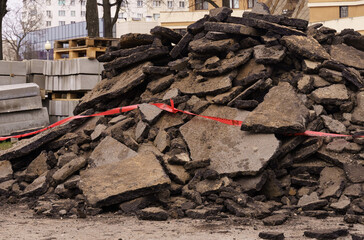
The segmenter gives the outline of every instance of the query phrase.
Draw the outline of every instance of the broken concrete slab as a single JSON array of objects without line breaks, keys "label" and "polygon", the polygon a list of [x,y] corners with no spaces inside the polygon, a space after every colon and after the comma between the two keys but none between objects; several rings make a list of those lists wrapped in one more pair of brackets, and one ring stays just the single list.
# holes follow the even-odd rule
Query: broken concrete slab
[{"label": "broken concrete slab", "polygon": [[354,109],[352,113],[352,117],[351,122],[355,123],[356,124],[364,125],[364,91],[360,91],[362,92],[358,92],[356,97],[357,99],[357,105]]},{"label": "broken concrete slab", "polygon": [[364,171],[364,166],[360,165],[362,164],[354,163],[346,163],[348,164],[344,164],[344,167],[345,173],[348,179],[353,183],[363,183],[364,181],[364,177],[362,173],[363,169]]},{"label": "broken concrete slab", "polygon": [[254,56],[256,63],[261,64],[276,64],[282,61],[286,54],[285,55],[285,50],[282,46],[278,45],[273,46],[271,47],[267,47],[264,45],[259,45],[254,47]]},{"label": "broken concrete slab", "polygon": [[87,160],[86,159],[82,157],[78,157],[78,158],[72,160],[66,164],[61,168],[55,172],[52,176],[53,180],[57,183],[61,183],[65,181],[68,177],[72,176],[74,173],[78,171],[85,166],[86,166],[87,162]]},{"label": "broken concrete slab", "polygon": [[302,208],[304,211],[308,210],[312,210],[319,209],[327,205],[328,203],[328,201],[324,199],[319,199],[317,192],[313,192],[309,195],[303,195],[299,200],[297,204],[297,206]]},{"label": "broken concrete slab", "polygon": [[150,208],[145,208],[139,211],[138,214],[138,218],[144,220],[145,220],[164,221],[168,219],[168,213],[164,210],[162,208],[154,207],[148,207]]},{"label": "broken concrete slab", "polygon": [[307,58],[314,61],[320,61],[328,59],[330,59],[330,56],[322,46],[315,39],[311,37],[299,36],[285,36],[281,38],[281,43],[285,46],[292,52],[296,54],[302,58]]},{"label": "broken concrete slab", "polygon": [[46,151],[44,151],[30,163],[26,170],[26,175],[27,175],[32,178],[36,178],[48,170],[48,168],[50,168],[47,163],[48,159],[48,156]]},{"label": "broken concrete slab", "polygon": [[318,230],[312,230],[306,231],[304,232],[304,236],[311,238],[322,239],[336,239],[342,236],[347,236],[349,233],[350,232],[346,229],[320,229]]},{"label": "broken concrete slab", "polygon": [[321,118],[323,121],[325,125],[330,131],[331,132],[335,133],[342,134],[346,133],[346,128],[344,124],[339,121],[328,116],[322,115]]},{"label": "broken concrete slab", "polygon": [[119,162],[105,165],[83,171],[81,175],[80,187],[86,197],[88,203],[92,206],[106,206],[123,202],[142,196],[157,192],[162,188],[167,186],[170,184],[170,180],[163,170],[163,169],[155,155],[151,153],[144,153],[124,160]]},{"label": "broken concrete slab", "polygon": [[322,193],[320,196],[320,198],[336,197],[340,196],[344,188],[345,184],[345,180],[346,180],[344,171],[342,169],[335,167],[325,167],[321,172],[319,182]]},{"label": "broken concrete slab", "polygon": [[196,76],[192,74],[178,82],[173,83],[171,87],[179,89],[183,94],[202,96],[219,94],[227,91],[232,88],[232,80],[235,74],[231,73],[219,77],[209,78],[203,82],[196,82]]},{"label": "broken concrete slab", "polygon": [[8,161],[0,161],[0,182],[3,182],[8,180],[12,178],[13,174],[12,166],[10,162]]},{"label": "broken concrete slab", "polygon": [[168,88],[174,81],[174,77],[173,75],[169,75],[162,78],[152,81],[148,84],[147,89],[151,91],[154,94],[161,92]]},{"label": "broken concrete slab", "polygon": [[196,53],[201,54],[207,54],[220,53],[224,52],[226,53],[232,50],[234,50],[236,43],[233,39],[228,39],[216,41],[212,41],[205,38],[200,38],[202,39],[195,40],[190,42],[189,45],[190,50]]},{"label": "broken concrete slab", "polygon": [[93,167],[98,167],[107,164],[118,162],[128,158],[133,157],[137,155],[137,153],[123,144],[113,138],[109,136],[107,136],[101,141],[93,151],[90,156],[89,159],[89,165]]},{"label": "broken concrete slab", "polygon": [[230,23],[214,22],[206,22],[204,25],[206,31],[214,31],[226,33],[243,35],[248,36],[254,36],[252,37],[260,36],[262,35],[261,31],[251,27],[239,24]]},{"label": "broken concrete slab", "polygon": [[305,131],[308,117],[308,110],[303,103],[298,97],[293,88],[289,83],[282,82],[277,86],[272,88],[265,97],[263,102],[248,115],[242,125],[242,130],[254,131],[255,132],[265,132],[284,133],[301,132]]},{"label": "broken concrete slab", "polygon": [[310,96],[316,102],[320,104],[325,104],[340,105],[349,99],[348,91],[344,84],[333,84],[333,85],[326,87],[320,88],[313,91]]},{"label": "broken concrete slab", "polygon": [[[279,141],[275,139],[274,135],[270,134],[252,134],[242,131],[236,131],[236,126],[231,126],[201,118],[196,117],[181,127],[180,130],[190,150],[191,154],[192,162],[198,160],[208,158],[212,159],[210,168],[216,171],[220,174],[225,174],[234,175],[238,174],[247,175],[254,175],[264,167],[277,149],[279,145]],[[218,116],[222,118],[233,119],[244,121],[249,112],[226,107],[220,107],[212,105],[201,115],[212,116]]]},{"label": "broken concrete slab", "polygon": [[48,184],[47,176],[49,172],[45,172],[37,178],[30,184],[25,188],[23,193],[21,194],[24,196],[33,196],[40,195],[44,194],[47,190],[49,185]]},{"label": "broken concrete slab", "polygon": [[139,104],[138,107],[140,111],[143,121],[147,122],[149,124],[153,124],[157,121],[163,110],[153,105],[149,104]]},{"label": "broken concrete slab", "polygon": [[31,97],[27,97],[14,99],[1,100],[0,103],[0,113],[6,113],[24,111],[29,110],[38,109],[42,108],[41,96],[35,96]]},{"label": "broken concrete slab", "polygon": [[330,50],[330,54],[332,59],[347,66],[352,67],[359,69],[364,69],[364,52],[363,52],[352,47],[344,44],[339,44],[337,45],[332,45]]}]

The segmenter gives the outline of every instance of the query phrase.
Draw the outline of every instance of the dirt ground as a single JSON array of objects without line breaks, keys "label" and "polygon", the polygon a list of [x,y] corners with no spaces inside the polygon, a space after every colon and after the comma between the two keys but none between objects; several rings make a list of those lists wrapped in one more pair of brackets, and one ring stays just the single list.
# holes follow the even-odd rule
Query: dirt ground
[{"label": "dirt ground", "polygon": [[[330,218],[323,220],[319,220],[301,216],[296,216],[283,225],[274,227],[263,226],[261,222],[241,219],[233,217],[222,221],[213,221],[184,219],[172,220],[163,222],[145,221],[141,221],[134,217],[128,217],[109,213],[83,219],[54,219],[34,217],[32,211],[28,209],[26,205],[5,205],[0,207],[0,239],[41,239],[45,240],[58,239],[88,239],[113,239],[117,240],[142,239],[161,239],[165,240],[170,239],[183,239],[187,240],[198,239],[222,240],[259,239],[258,234],[262,231],[275,231],[284,232],[286,239],[308,239],[303,236],[303,232],[310,229],[321,228],[325,229],[330,228],[349,228],[351,233],[364,233],[364,225],[356,225],[350,226],[342,221],[342,217]],[[351,237],[340,238],[343,239],[351,239]]]}]

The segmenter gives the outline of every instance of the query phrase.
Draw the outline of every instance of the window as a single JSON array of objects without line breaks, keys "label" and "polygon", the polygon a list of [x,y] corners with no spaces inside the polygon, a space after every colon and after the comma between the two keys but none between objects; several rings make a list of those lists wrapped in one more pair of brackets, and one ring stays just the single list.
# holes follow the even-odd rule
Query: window
[{"label": "window", "polygon": [[348,6],[340,6],[340,18],[344,18],[348,17]]},{"label": "window", "polygon": [[86,5],[86,1],[82,0],[79,2],[81,2],[81,6],[85,6]]},{"label": "window", "polygon": [[65,25],[65,21],[59,21],[59,24],[60,26]]},{"label": "window", "polygon": [[137,7],[143,7],[143,1],[142,0],[138,0],[137,3]]},{"label": "window", "polygon": [[86,11],[81,11],[81,17],[85,17],[86,15]]},{"label": "window", "polygon": [[65,4],[65,0],[58,0],[58,5],[60,6],[64,6]]},{"label": "window", "polygon": [[75,6],[75,0],[71,0],[70,3],[71,6]]},{"label": "window", "polygon": [[76,22],[75,21],[71,21],[71,24],[75,24]]},{"label": "window", "polygon": [[51,5],[51,0],[46,0],[46,5],[49,6]]},{"label": "window", "polygon": [[167,7],[169,8],[173,8],[173,1],[167,1]]},{"label": "window", "polygon": [[185,2],[183,1],[179,1],[179,8],[184,8],[185,6]]},{"label": "window", "polygon": [[160,19],[160,14],[153,14],[153,17],[155,21],[158,21],[159,17]]},{"label": "window", "polygon": [[76,15],[76,11],[73,11],[72,9],[71,13],[71,17],[75,17]]},{"label": "window", "polygon": [[143,14],[142,13],[138,13],[137,16],[137,18],[143,18]]},{"label": "window", "polygon": [[257,4],[257,0],[248,0],[248,8],[253,8],[255,5],[256,2]]},{"label": "window", "polygon": [[46,11],[46,16],[50,18],[52,17],[52,12],[49,10]]},{"label": "window", "polygon": [[203,0],[195,0],[195,10],[207,10],[208,8],[208,2],[207,2]]},{"label": "window", "polygon": [[58,16],[65,16],[65,10],[59,10]]},{"label": "window", "polygon": [[123,1],[122,0],[121,7],[126,7],[126,3],[127,2]]},{"label": "window", "polygon": [[154,0],[153,3],[153,7],[160,7],[161,5],[161,1],[157,0]]},{"label": "window", "polygon": [[49,27],[51,26],[51,21],[46,21],[46,26]]}]

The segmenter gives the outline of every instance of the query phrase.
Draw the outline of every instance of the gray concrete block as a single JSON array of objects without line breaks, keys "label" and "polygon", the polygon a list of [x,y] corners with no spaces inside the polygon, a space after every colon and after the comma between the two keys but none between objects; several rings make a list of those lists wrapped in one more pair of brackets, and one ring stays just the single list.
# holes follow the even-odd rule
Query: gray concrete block
[{"label": "gray concrete block", "polygon": [[50,115],[49,118],[50,124],[56,123],[57,122],[70,116],[60,116]]},{"label": "gray concrete block", "polygon": [[27,74],[43,74],[44,64],[45,66],[45,60],[31,59],[33,60],[30,60],[26,61],[26,64]]},{"label": "gray concrete block", "polygon": [[50,100],[49,103],[49,115],[62,116],[73,116],[73,111],[76,106],[79,102],[79,100]]},{"label": "gray concrete block", "polygon": [[26,62],[22,61],[0,61],[0,75],[9,75],[14,74],[12,75],[25,76],[26,74]]},{"label": "gray concrete block", "polygon": [[26,97],[35,96],[39,96],[40,94],[39,86],[37,84],[33,83],[23,83],[25,84],[6,85],[0,86],[0,100],[10,99]]},{"label": "gray concrete block", "polygon": [[38,109],[42,108],[42,104],[41,97],[39,96],[34,96],[32,97],[19,98],[15,99],[0,100],[0,113],[6,113],[23,111],[28,110]]},{"label": "gray concrete block", "polygon": [[104,71],[103,65],[96,60],[92,60],[85,58],[76,58],[78,59],[73,59],[72,70],[72,74],[96,74],[100,75],[102,71],[103,69]]},{"label": "gray concrete block", "polygon": [[12,76],[14,77],[8,76],[0,76],[0,86],[3,85],[4,85],[21,84],[26,83],[26,76]]},{"label": "gray concrete block", "polygon": [[45,88],[46,90],[55,91],[63,91],[88,90],[92,90],[95,85],[100,81],[101,81],[101,76],[97,75],[72,75],[68,76],[46,76],[45,83]]},{"label": "gray concrete block", "polygon": [[32,75],[28,75],[27,78],[27,82],[30,83],[36,83],[40,88],[41,89],[45,89],[45,78],[47,78],[43,75],[33,74]]},{"label": "gray concrete block", "polygon": [[17,132],[28,130],[45,127],[49,124],[48,112],[46,108],[42,108],[40,109],[32,110],[20,112],[6,113],[0,114],[0,136],[5,136]]},{"label": "gray concrete block", "polygon": [[99,75],[100,75],[103,69],[103,64],[99,62],[96,60],[92,60],[85,58],[76,58],[78,59],[64,60],[48,61],[44,64],[43,73],[44,75],[49,76],[57,76],[55,75],[62,76],[82,74]]}]

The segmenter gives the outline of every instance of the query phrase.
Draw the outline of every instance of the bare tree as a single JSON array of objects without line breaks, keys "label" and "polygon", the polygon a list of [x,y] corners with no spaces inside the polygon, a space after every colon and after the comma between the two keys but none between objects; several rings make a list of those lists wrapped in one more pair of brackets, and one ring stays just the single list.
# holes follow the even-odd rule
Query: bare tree
[{"label": "bare tree", "polygon": [[88,32],[88,36],[91,37],[99,37],[99,22],[98,9],[97,0],[87,0],[86,5],[86,27]]},{"label": "bare tree", "polygon": [[27,39],[27,37],[30,33],[40,29],[42,25],[43,16],[37,12],[37,8],[35,6],[31,6],[27,8],[28,12],[21,12],[21,8],[19,9],[13,10],[4,18],[4,22],[3,37],[8,43],[11,49],[15,52],[17,61],[22,59],[20,53],[22,49],[26,49],[25,47],[30,44]]},{"label": "bare tree", "polygon": [[[126,0],[116,0],[113,2],[110,1],[112,0],[102,0],[102,3],[98,3],[98,5],[103,7],[103,27],[104,37],[113,37],[112,32],[113,27],[117,21],[118,17],[118,14],[120,10],[121,6],[123,2],[126,2]],[[111,9],[112,7],[116,7],[114,16],[111,16]]]},{"label": "bare tree", "polygon": [[2,35],[2,27],[3,19],[7,12],[8,12],[7,7],[7,0],[0,0],[0,60],[3,60],[3,52],[2,45],[3,45],[2,38],[3,40]]}]

